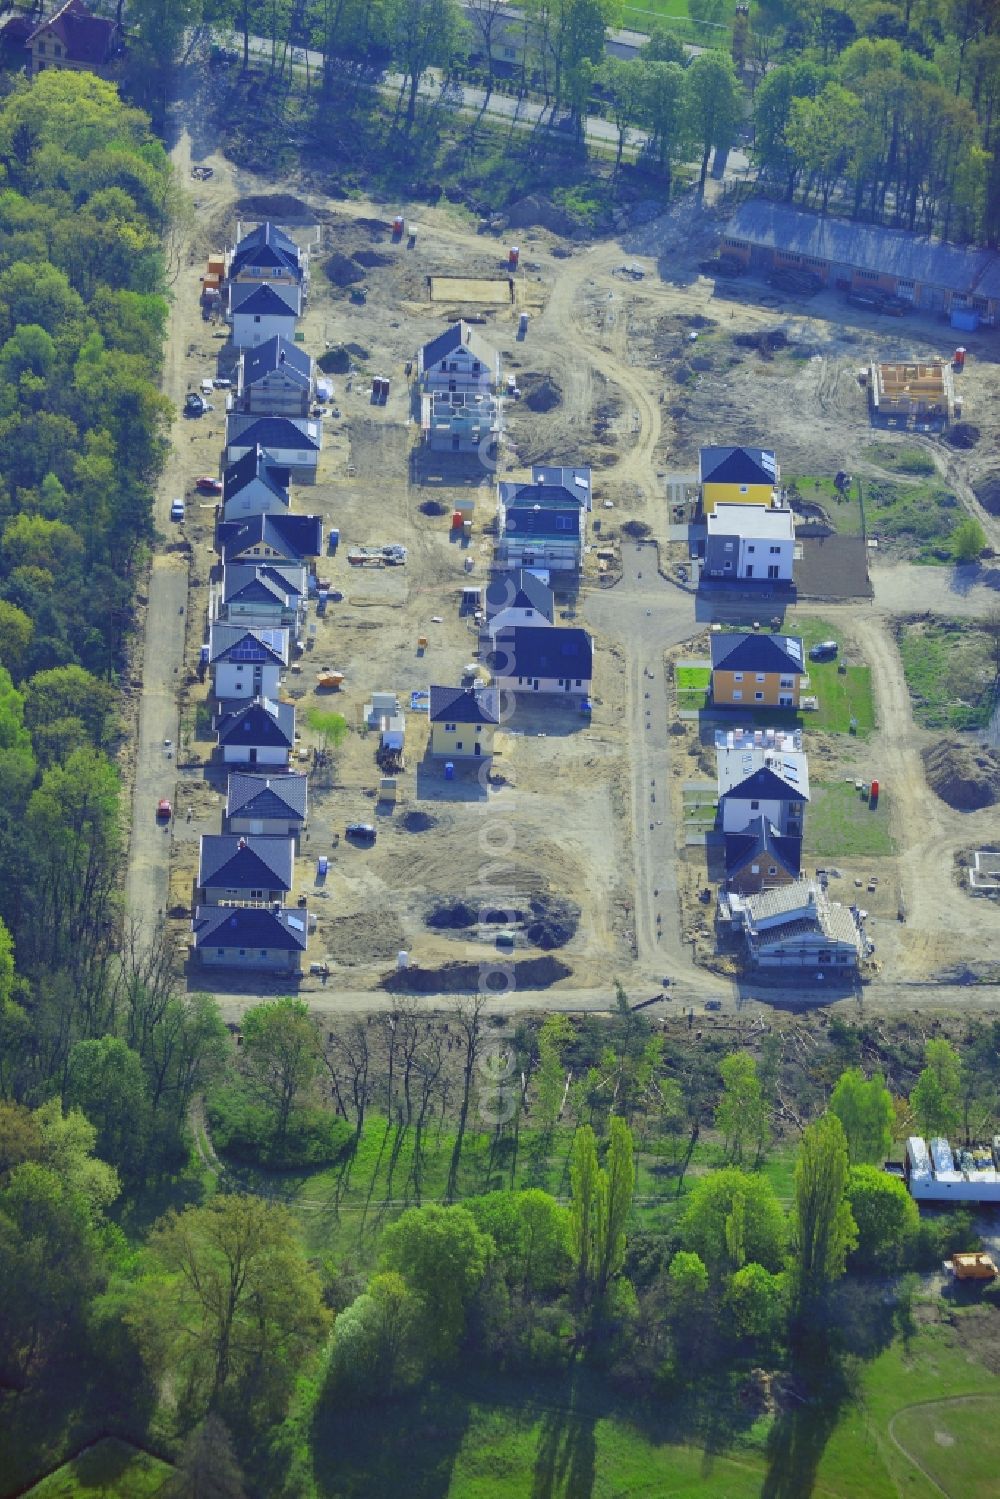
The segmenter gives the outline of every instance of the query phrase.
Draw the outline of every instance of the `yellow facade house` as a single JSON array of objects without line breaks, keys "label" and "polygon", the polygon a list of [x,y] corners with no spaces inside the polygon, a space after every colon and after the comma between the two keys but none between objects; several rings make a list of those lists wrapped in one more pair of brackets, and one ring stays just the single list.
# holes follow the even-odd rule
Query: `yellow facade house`
[{"label": "yellow facade house", "polygon": [[715,706],[797,709],[799,705],[800,685],[805,672],[802,639],[784,635],[734,632],[714,634],[711,640],[712,677],[712,701]]},{"label": "yellow facade house", "polygon": [[699,477],[704,515],[712,515],[717,505],[723,503],[746,505],[754,504],[767,507],[779,503],[779,469],[774,452],[758,448],[713,446],[701,448],[699,458]]},{"label": "yellow facade house", "polygon": [[432,685],[429,690],[429,716],[431,733],[430,752],[435,756],[448,759],[491,758],[494,752],[494,739],[499,720],[499,694],[495,688]]}]

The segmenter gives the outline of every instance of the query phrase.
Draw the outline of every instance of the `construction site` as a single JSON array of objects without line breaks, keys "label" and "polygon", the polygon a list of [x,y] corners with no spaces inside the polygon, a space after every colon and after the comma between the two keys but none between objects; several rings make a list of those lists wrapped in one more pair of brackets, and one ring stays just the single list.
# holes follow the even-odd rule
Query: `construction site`
[{"label": "construction site", "polygon": [[[400,951],[428,993],[473,983],[483,883],[514,909],[518,989],[572,998],[605,992],[616,977],[639,989],[671,975],[695,1004],[725,979],[706,932],[704,851],[687,844],[681,783],[705,776],[698,730],[672,722],[671,651],[690,650],[704,628],[671,501],[706,441],[764,443],[780,452],[784,475],[893,474],[871,455],[870,395],[857,382],[860,360],[886,399],[960,405],[979,438],[965,451],[910,428],[940,478],[992,534],[996,524],[975,497],[1000,431],[1000,381],[989,334],[973,335],[962,375],[928,352],[942,341],[925,319],[886,329],[866,313],[776,297],[749,282],[715,283],[694,268],[720,231],[714,214],[689,202],[613,241],[579,244],[540,227],[521,229],[515,272],[507,240],[443,207],[420,209],[419,235],[397,237],[388,207],[360,201],[332,204],[308,178],[279,188],[216,159],[213,180],[200,183],[186,285],[178,287],[170,394],[180,403],[208,377],[229,378],[226,326],[201,317],[199,275],[241,222],[270,216],[310,250],[310,287],[296,339],[318,361],[330,393],[321,406],[322,445],[315,484],[293,486],[293,510],[317,514],[340,544],[315,564],[325,608],[313,610],[284,692],[297,709],[295,765],[310,766],[310,813],[295,865],[294,898],[306,897],[316,921],[308,953],[325,971],[302,982],[366,994],[392,983]],[[820,734],[812,751],[828,783],[882,770],[891,838],[885,852],[813,860],[837,867],[882,923],[877,966],[865,977],[872,990],[956,973],[987,950],[982,923],[996,919],[988,904],[942,888],[933,871],[969,838],[956,814],[929,791],[920,752],[931,736],[915,727],[891,621],[928,597],[922,577],[945,570],[914,568],[889,540],[872,559],[875,600],[862,617],[848,597],[822,612],[872,670],[877,726],[867,739]],[[593,509],[580,573],[555,579],[558,622],[584,625],[595,639],[592,711],[586,722],[566,704],[528,703],[498,734],[489,784],[445,777],[428,754],[427,686],[476,681],[479,631],[462,595],[486,582],[496,547],[496,485],[542,461],[593,467]],[[225,794],[199,662],[213,569],[216,502],[197,495],[194,477],[220,471],[225,399],[213,399],[199,420],[179,423],[164,491],[187,497],[186,522],[168,538],[190,579],[169,908],[183,946],[201,832],[217,829]],[[433,452],[424,437],[414,375],[418,347],[462,316],[483,331],[520,396],[504,400],[503,440],[487,465],[479,452]],[[664,758],[656,808],[641,807],[649,771],[642,682],[664,706],[648,730]],[[404,739],[386,763],[380,728],[364,715],[376,692],[393,695]],[[509,850],[500,870],[479,839],[488,823]],[[376,825],[377,841],[360,848],[343,838],[353,821]],[[660,545],[645,564],[625,559],[636,534]],[[1000,836],[996,806],[984,810],[981,837]],[[347,720],[342,741],[323,722],[331,713]],[[974,592],[963,607],[986,608]]]},{"label": "construction site", "polygon": [[[928,432],[944,430],[955,414],[961,416],[961,406],[956,410],[952,365],[941,359],[922,363],[872,363],[867,376],[872,425],[890,428],[911,429]],[[956,352],[956,360],[960,354],[964,365],[964,349]]]}]

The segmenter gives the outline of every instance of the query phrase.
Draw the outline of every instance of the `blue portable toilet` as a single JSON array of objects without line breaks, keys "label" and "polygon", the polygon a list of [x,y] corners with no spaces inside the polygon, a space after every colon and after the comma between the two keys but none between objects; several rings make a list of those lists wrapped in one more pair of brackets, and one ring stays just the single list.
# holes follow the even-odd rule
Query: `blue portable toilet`
[{"label": "blue portable toilet", "polygon": [[961,331],[970,332],[975,332],[979,324],[979,313],[974,309],[956,308],[952,307],[950,318],[951,327]]},{"label": "blue portable toilet", "polygon": [[590,698],[585,698],[581,701],[580,708],[581,713],[588,715],[592,714],[592,704]]},{"label": "blue portable toilet", "polygon": [[446,762],[444,768],[444,775],[446,780],[453,780],[455,767],[453,762]]},{"label": "blue portable toilet", "polygon": [[339,528],[330,528],[328,535],[328,551],[331,556],[336,554],[339,545],[340,533]]},{"label": "blue portable toilet", "polygon": [[325,877],[328,872],[328,857],[320,855],[317,860],[317,877]]}]

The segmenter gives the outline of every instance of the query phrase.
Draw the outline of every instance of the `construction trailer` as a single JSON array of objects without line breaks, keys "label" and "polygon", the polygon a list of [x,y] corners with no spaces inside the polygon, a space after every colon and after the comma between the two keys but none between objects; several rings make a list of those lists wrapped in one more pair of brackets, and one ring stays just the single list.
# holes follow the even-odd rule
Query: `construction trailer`
[{"label": "construction trailer", "polygon": [[952,1146],[942,1137],[933,1137],[929,1142],[920,1137],[911,1137],[907,1140],[904,1167],[904,1176],[911,1196],[918,1201],[963,1205],[1000,1203],[1000,1136],[995,1136],[991,1145]]},{"label": "construction trailer", "polygon": [[873,426],[942,430],[948,425],[954,413],[954,389],[951,365],[943,360],[932,360],[923,362],[870,364],[867,377],[870,417]]}]

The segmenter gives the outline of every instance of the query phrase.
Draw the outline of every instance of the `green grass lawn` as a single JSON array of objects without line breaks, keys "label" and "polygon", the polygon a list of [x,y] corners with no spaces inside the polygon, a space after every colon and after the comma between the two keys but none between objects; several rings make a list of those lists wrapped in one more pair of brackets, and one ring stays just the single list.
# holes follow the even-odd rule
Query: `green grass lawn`
[{"label": "green grass lawn", "polygon": [[884,791],[880,796],[877,810],[873,811],[851,782],[812,783],[811,798],[805,816],[804,852],[809,856],[832,860],[865,857],[889,856],[894,853],[894,843],[890,833],[888,799]]},{"label": "green grass lawn", "polygon": [[946,1493],[956,1499],[993,1499],[998,1489],[997,1463],[998,1455],[992,1442],[982,1440],[983,1430],[997,1431],[1000,1412],[1000,1396],[971,1395],[960,1399],[935,1400],[901,1411],[892,1419],[892,1435],[911,1459],[929,1473]]},{"label": "green grass lawn", "polygon": [[916,722],[929,729],[980,729],[990,722],[998,697],[998,687],[992,640],[988,634],[965,621],[945,620],[915,620],[899,625],[897,638]]},{"label": "green grass lawn", "polygon": [[678,666],[675,670],[675,690],[678,709],[686,711],[700,711],[705,705],[711,683],[711,667]]},{"label": "green grass lawn", "polygon": [[855,535],[861,532],[861,512],[856,492],[853,486],[846,498],[838,491],[831,477],[796,475],[785,480],[785,488],[797,490],[802,501],[822,506],[837,534]]},{"label": "green grass lawn", "polygon": [[883,542],[890,541],[914,561],[929,563],[947,563],[952,560],[951,535],[965,514],[957,498],[934,479],[905,483],[866,479],[863,483],[867,534]]},{"label": "green grass lawn", "polygon": [[846,673],[838,670],[845,653],[842,648],[841,657],[831,662],[813,662],[808,660],[808,650],[821,640],[840,639],[838,630],[822,618],[804,617],[788,623],[789,631],[802,637],[810,683],[808,693],[819,698],[819,710],[800,715],[805,728],[832,733],[849,733],[852,719],[857,719],[857,737],[866,738],[874,728],[875,719],[870,667],[848,663]]},{"label": "green grass lawn", "polygon": [[28,1491],[28,1499],[151,1499],[160,1492],[173,1470],[168,1464],[117,1439],[106,1438],[99,1441]]},{"label": "green grass lawn", "polygon": [[880,467],[897,473],[921,476],[932,476],[936,471],[933,460],[929,453],[921,447],[883,441],[870,443],[862,450],[865,457]]}]

